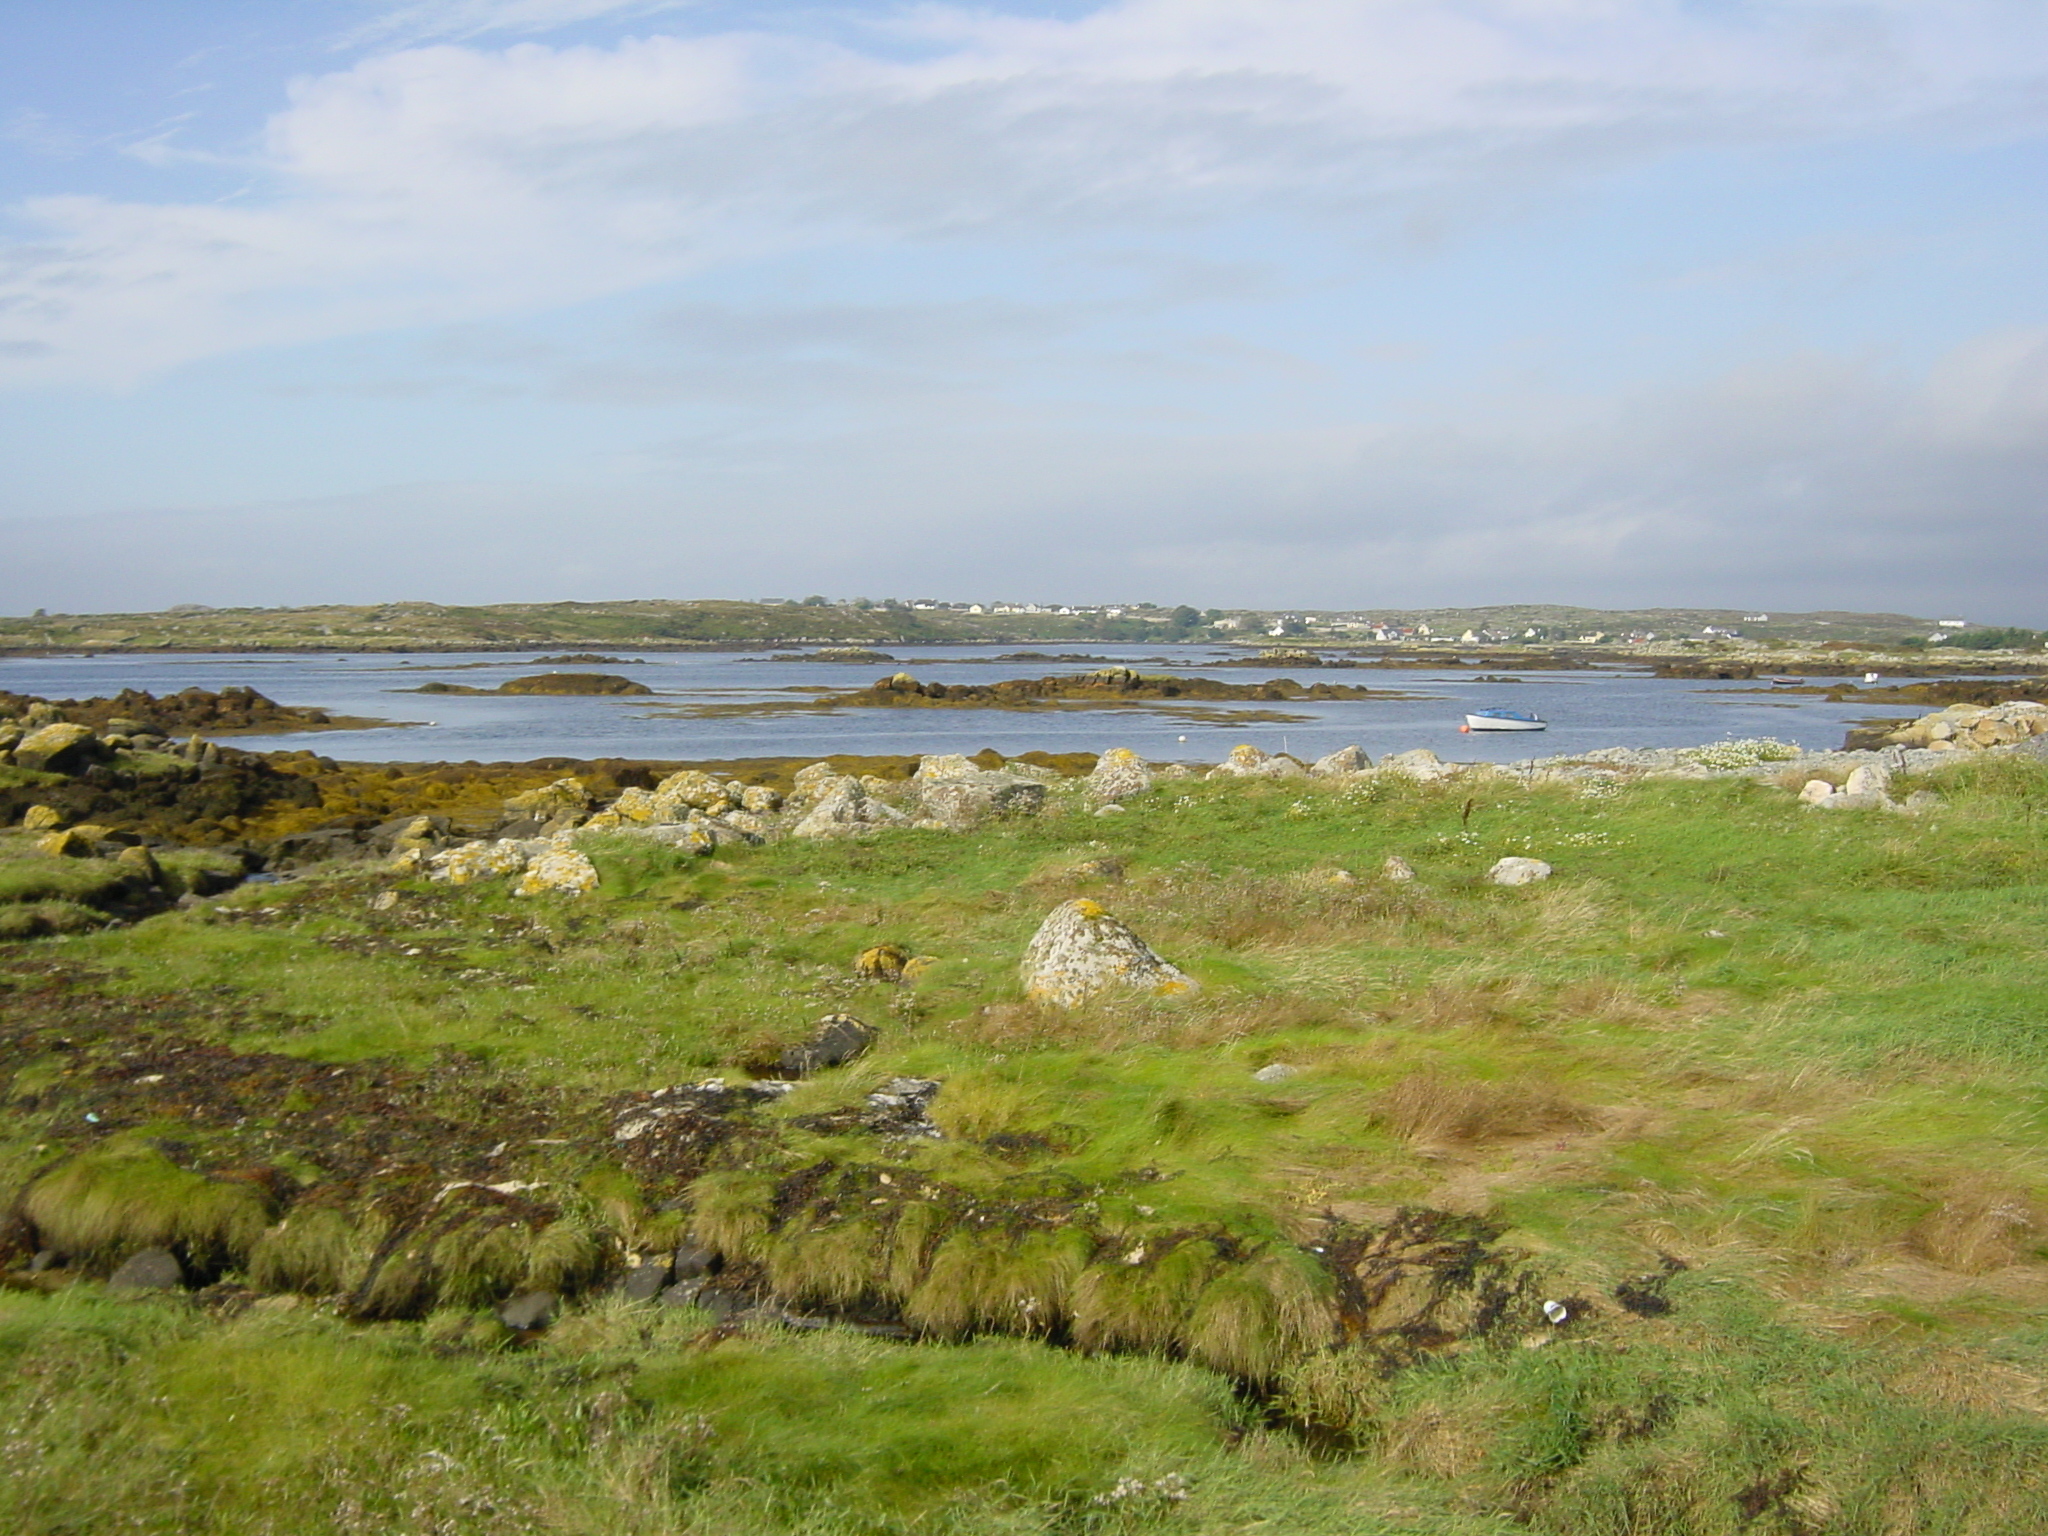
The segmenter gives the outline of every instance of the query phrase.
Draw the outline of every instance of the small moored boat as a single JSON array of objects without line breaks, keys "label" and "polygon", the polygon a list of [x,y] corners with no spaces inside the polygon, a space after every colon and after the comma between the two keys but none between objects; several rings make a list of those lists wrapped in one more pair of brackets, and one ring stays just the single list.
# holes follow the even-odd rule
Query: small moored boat
[{"label": "small moored boat", "polygon": [[1513,710],[1496,708],[1467,713],[1461,731],[1529,731],[1547,729],[1547,722],[1531,714]]}]

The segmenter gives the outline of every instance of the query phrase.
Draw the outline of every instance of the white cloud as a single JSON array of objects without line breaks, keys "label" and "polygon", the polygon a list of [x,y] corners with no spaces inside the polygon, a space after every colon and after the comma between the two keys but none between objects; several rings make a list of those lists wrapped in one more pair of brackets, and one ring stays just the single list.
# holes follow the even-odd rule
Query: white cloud
[{"label": "white cloud", "polygon": [[[1260,208],[1305,213],[1381,208],[1463,187],[1519,196],[1548,179],[1677,146],[1904,131],[1994,133],[2039,125],[2048,13],[2018,0],[1757,4],[1716,15],[1670,0],[1125,0],[1071,21],[1023,17],[948,4],[870,15],[873,49],[766,31],[632,39],[607,47],[411,45],[296,84],[260,139],[257,186],[232,204],[163,204],[81,195],[32,199],[13,210],[30,235],[0,261],[0,368],[21,379],[124,382],[217,352],[572,304],[767,252],[838,242],[928,239],[966,232],[1014,240],[1197,224]],[[547,27],[633,9],[603,0],[448,0],[385,11],[393,36],[461,37]]]},{"label": "white cloud", "polygon": [[629,20],[690,8],[698,0],[410,0],[406,3],[382,7],[377,15],[346,35],[345,44],[465,40],[495,33],[540,34],[587,22],[611,19]]}]

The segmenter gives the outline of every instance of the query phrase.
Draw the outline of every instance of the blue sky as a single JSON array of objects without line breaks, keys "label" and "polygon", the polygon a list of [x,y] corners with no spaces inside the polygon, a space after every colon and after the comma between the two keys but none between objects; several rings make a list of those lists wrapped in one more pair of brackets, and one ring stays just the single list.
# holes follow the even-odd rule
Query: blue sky
[{"label": "blue sky", "polygon": [[2026,0],[1130,0],[1109,4],[620,3],[607,0],[13,0],[0,33],[0,612],[343,601],[870,594],[1370,608],[1515,601],[1898,609],[2040,625],[2048,538],[2048,9]]}]

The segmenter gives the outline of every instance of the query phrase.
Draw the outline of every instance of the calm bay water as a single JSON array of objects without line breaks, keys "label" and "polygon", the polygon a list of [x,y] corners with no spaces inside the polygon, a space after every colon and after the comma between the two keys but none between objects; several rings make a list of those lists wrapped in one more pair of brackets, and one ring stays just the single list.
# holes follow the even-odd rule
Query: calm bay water
[{"label": "calm bay water", "polygon": [[[847,709],[838,712],[683,718],[664,713],[680,706],[788,700],[787,687],[856,688],[900,667],[927,682],[974,683],[1088,670],[1089,664],[993,660],[1011,647],[903,648],[895,666],[766,661],[757,653],[662,653],[587,669],[625,675],[655,690],[654,697],[466,697],[398,692],[431,680],[485,687],[536,671],[544,651],[422,657],[221,655],[0,658],[0,689],[59,698],[245,685],[283,703],[418,723],[404,728],[237,738],[249,750],[309,748],[329,757],[363,761],[517,761],[551,756],[683,760],[952,752],[1096,751],[1125,745],[1154,760],[1214,761],[1240,741],[1309,759],[1354,742],[1374,756],[1424,746],[1448,759],[1506,761],[1610,747],[1686,746],[1731,737],[1771,736],[1814,749],[1837,749],[1851,719],[1924,712],[1747,691],[1768,685],[1655,679],[1627,670],[1521,673],[1515,682],[1479,682],[1487,667],[1276,671],[1201,665],[1226,655],[1209,648],[1086,647],[1106,661],[1243,683],[1285,675],[1424,695],[1415,699],[1216,706],[1217,714],[1048,707],[1040,711]],[[1465,711],[1497,706],[1527,710],[1551,722],[1544,733],[1460,734]],[[1232,722],[1220,714],[1234,707],[1269,708],[1308,719],[1287,724]]]}]

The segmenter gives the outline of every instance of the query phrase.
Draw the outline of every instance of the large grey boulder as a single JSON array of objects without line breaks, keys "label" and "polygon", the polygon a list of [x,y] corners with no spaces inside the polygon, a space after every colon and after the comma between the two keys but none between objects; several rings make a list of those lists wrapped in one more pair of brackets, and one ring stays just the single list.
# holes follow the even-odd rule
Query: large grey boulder
[{"label": "large grey boulder", "polygon": [[1489,871],[1488,878],[1495,884],[1505,886],[1521,886],[1548,879],[1553,872],[1551,864],[1534,858],[1512,856],[1499,859]]},{"label": "large grey boulder", "polygon": [[1070,1009],[1105,991],[1121,990],[1162,997],[1189,995],[1199,990],[1199,983],[1159,956],[1128,927],[1091,900],[1077,899],[1060,904],[1045,920],[1027,948],[1019,974],[1030,999]]},{"label": "large grey boulder", "polygon": [[1357,745],[1348,745],[1324,756],[1311,765],[1308,771],[1311,776],[1327,778],[1347,776],[1371,770],[1372,764],[1366,753]]},{"label": "large grey boulder", "polygon": [[899,811],[872,796],[859,778],[842,775],[820,792],[809,810],[791,831],[797,838],[823,838],[853,836],[878,829],[906,825],[908,819]]},{"label": "large grey boulder", "polygon": [[930,779],[921,787],[919,805],[923,819],[953,830],[964,830],[993,817],[1036,814],[1045,804],[1048,792],[1044,783],[1008,773],[974,771]]},{"label": "large grey boulder", "polygon": [[1118,747],[1103,752],[1085,782],[1085,792],[1092,800],[1116,802],[1148,791],[1153,787],[1154,773],[1144,759],[1131,749]]},{"label": "large grey boulder", "polygon": [[1241,744],[1231,750],[1227,757],[1210,772],[1211,777],[1295,778],[1306,776],[1307,770],[1291,756],[1269,754],[1253,745]]}]

